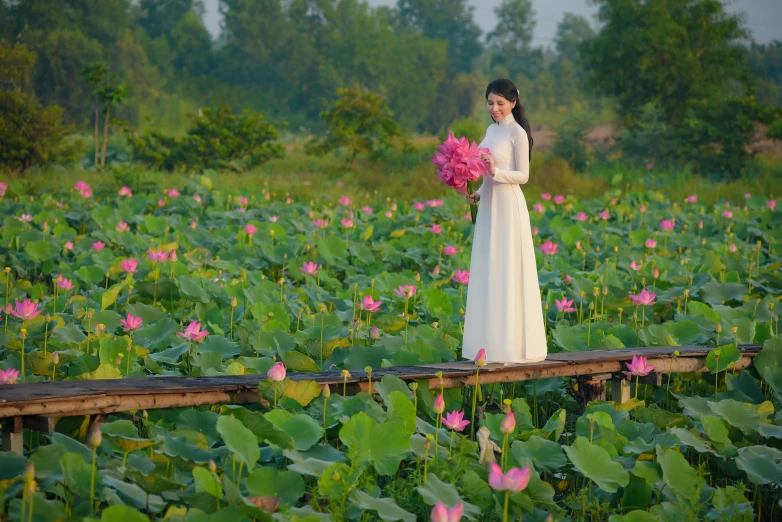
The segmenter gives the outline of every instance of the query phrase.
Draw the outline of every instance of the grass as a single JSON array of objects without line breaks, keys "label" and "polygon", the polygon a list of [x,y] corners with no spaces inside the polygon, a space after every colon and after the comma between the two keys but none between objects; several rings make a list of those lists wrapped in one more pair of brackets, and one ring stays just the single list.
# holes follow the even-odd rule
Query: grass
[{"label": "grass", "polygon": [[[306,154],[300,141],[287,143],[288,152],[285,158],[273,160],[249,172],[221,172],[216,186],[240,193],[255,193],[261,186],[279,197],[289,196],[301,200],[317,200],[324,197],[334,200],[348,193],[360,204],[378,205],[389,199],[402,201],[462,196],[446,189],[438,179],[430,159],[438,143],[438,138],[422,137],[413,139],[414,151],[406,154],[385,152],[377,162],[360,157],[352,170],[344,157],[333,155],[314,157]],[[687,172],[631,166],[620,161],[597,161],[584,173],[575,172],[565,161],[546,152],[533,153],[530,182],[522,187],[528,202],[536,201],[543,192],[587,198],[633,191],[655,191],[674,201],[681,201],[687,196],[697,193],[700,204],[710,205],[725,199],[740,205],[746,192],[772,197],[780,195],[782,175],[782,159],[768,156],[755,158],[750,164],[746,174],[736,180],[719,182]],[[200,172],[159,173],[139,166],[125,165],[109,165],[104,173],[76,165],[52,167],[23,175],[6,172],[2,177],[2,181],[20,180],[25,194],[67,193],[80,178],[91,184],[97,192],[118,190],[123,184],[139,189],[144,187],[181,188],[198,179]]]}]

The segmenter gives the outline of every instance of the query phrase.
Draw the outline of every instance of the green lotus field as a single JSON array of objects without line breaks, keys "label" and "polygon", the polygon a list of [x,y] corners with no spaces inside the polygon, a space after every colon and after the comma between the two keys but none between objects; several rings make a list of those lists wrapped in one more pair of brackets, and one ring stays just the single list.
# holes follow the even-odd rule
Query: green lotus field
[{"label": "green lotus field", "polygon": [[[344,397],[343,389],[288,379],[285,372],[348,371],[459,360],[473,226],[464,199],[428,200],[342,199],[294,200],[262,189],[228,194],[216,178],[195,176],[187,185],[104,190],[79,182],[68,192],[31,197],[14,182],[1,184],[0,388],[53,380],[116,379],[124,377],[258,375],[261,404],[139,411],[131,419],[115,417],[93,430],[85,417],[60,419],[52,436],[24,430],[25,455],[0,452],[0,494],[5,520],[203,521],[434,520],[745,521],[782,519],[782,351],[778,320],[782,290],[782,215],[771,197],[751,193],[707,207],[692,193],[672,202],[656,192],[610,193],[596,200],[549,193],[530,204],[550,353],[646,346],[708,345],[708,374],[677,374],[661,386],[633,385],[629,402],[595,401],[582,410],[568,378],[436,391],[388,376],[373,384],[372,392]],[[749,370],[735,370],[739,343],[765,346]],[[652,369],[639,359],[628,370],[630,380]]]}]

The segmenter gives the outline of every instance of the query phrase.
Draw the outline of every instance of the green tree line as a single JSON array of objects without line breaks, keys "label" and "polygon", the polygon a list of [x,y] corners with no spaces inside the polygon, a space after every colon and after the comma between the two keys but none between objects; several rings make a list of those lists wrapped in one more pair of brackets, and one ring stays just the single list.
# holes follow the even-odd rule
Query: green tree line
[{"label": "green tree line", "polygon": [[[46,106],[62,107],[64,122],[80,132],[94,132],[99,120],[103,135],[114,117],[136,127],[183,133],[200,107],[230,106],[235,110],[261,111],[274,126],[286,124],[291,131],[324,132],[329,124],[320,115],[339,100],[339,90],[356,85],[380,95],[405,133],[437,133],[459,119],[479,116],[486,80],[508,76],[519,86],[526,109],[533,115],[573,113],[593,115],[608,102],[625,130],[624,153],[640,158],[663,154],[678,161],[694,159],[704,169],[740,169],[752,122],[776,118],[768,108],[782,104],[782,41],[763,45],[752,42],[741,17],[727,13],[719,0],[591,0],[599,9],[597,29],[582,17],[565,12],[551,47],[533,46],[535,14],[530,0],[504,0],[496,10],[498,25],[483,35],[466,0],[398,0],[393,7],[372,8],[363,0],[219,0],[223,31],[214,39],[204,25],[202,0],[0,0],[0,38],[6,47],[21,46],[35,57],[26,91]],[[84,71],[104,63],[107,74],[98,82]],[[669,149],[663,150],[649,136],[666,135]],[[96,150],[96,165],[105,162],[105,151]]]}]

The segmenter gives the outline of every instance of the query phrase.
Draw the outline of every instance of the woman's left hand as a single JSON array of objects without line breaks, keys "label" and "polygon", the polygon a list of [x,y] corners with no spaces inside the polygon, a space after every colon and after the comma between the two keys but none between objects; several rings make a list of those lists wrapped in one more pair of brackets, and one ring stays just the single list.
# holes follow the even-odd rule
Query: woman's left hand
[{"label": "woman's left hand", "polygon": [[487,164],[487,168],[490,175],[494,176],[495,174],[495,165],[493,157],[489,154],[487,153],[483,153],[482,152],[481,157]]}]

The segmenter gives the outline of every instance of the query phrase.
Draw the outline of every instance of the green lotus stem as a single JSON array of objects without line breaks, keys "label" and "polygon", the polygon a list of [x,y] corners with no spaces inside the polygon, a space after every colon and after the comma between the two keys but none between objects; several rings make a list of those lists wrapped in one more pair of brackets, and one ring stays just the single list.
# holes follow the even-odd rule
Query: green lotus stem
[{"label": "green lotus stem", "polygon": [[471,434],[471,438],[474,439],[475,431],[474,429],[476,421],[475,416],[476,415],[477,397],[480,392],[479,377],[479,372],[480,366],[476,370],[476,378],[474,387],[473,391],[472,404],[472,411]]},{"label": "green lotus stem", "polygon": [[126,365],[126,377],[130,372],[129,367],[130,369],[130,365],[132,346],[132,332],[128,343],[127,350],[128,354]]},{"label": "green lotus stem", "polygon": [[44,347],[44,358],[47,354],[48,332],[49,322],[50,321],[46,320],[45,328]]},{"label": "green lotus stem", "polygon": [[276,409],[277,399],[277,381],[274,381],[273,384],[273,409]]},{"label": "green lotus stem", "polygon": [[153,306],[155,306],[157,301],[156,300],[156,287],[158,282],[159,276],[159,269],[156,265],[155,270],[155,279],[153,287]]},{"label": "green lotus stem", "polygon": [[449,453],[449,458],[452,457],[452,449],[454,434],[454,430],[452,430],[450,434]]},{"label": "green lotus stem", "polygon": [[504,474],[507,470],[507,461],[508,439],[508,434],[504,434],[502,446],[501,466]]},{"label": "green lotus stem", "polygon": [[230,316],[229,329],[229,339],[233,340],[233,336],[232,334],[233,330],[234,314],[234,308],[235,307],[231,306]]},{"label": "green lotus stem", "polygon": [[637,399],[638,392],[639,374],[636,374],[636,378],[635,395],[635,399]]},{"label": "green lotus stem", "polygon": [[533,398],[534,412],[533,419],[534,417],[534,422],[536,429],[538,426],[538,400],[536,388],[536,380],[533,380]]},{"label": "green lotus stem", "polygon": [[323,419],[324,437],[324,441],[327,442],[327,437],[326,433],[327,425],[326,427],[327,421],[327,406],[328,398],[324,396],[323,415]]},{"label": "green lotus stem", "polygon": [[26,329],[22,327],[22,333],[21,338],[22,342],[21,353],[21,373],[20,378],[23,382],[25,379],[25,349]]},{"label": "green lotus stem", "polygon": [[405,335],[404,342],[405,346],[407,345],[408,341],[408,325],[409,321],[408,316],[408,306],[409,296],[407,296],[405,300],[404,319],[405,317]]},{"label": "green lotus stem", "polygon": [[90,494],[90,498],[91,516],[95,516],[95,504],[94,500],[95,496],[95,483],[97,452],[97,446],[99,445],[93,442],[93,447],[92,460],[91,471]]},{"label": "green lotus stem", "polygon": [[503,522],[508,522],[509,500],[509,490],[506,490],[505,493],[503,516]]},{"label": "green lotus stem", "polygon": [[436,426],[435,441],[435,450],[434,457],[435,461],[438,457],[439,441],[439,433],[441,425],[442,415],[440,412],[439,414],[437,414]]},{"label": "green lotus stem", "polygon": [[21,520],[25,520],[25,515],[27,503],[27,486],[26,482],[23,486],[23,496],[22,501],[21,516]]},{"label": "green lotus stem", "polygon": [[320,366],[321,372],[323,369],[323,341],[324,319],[324,308],[320,308],[321,314],[321,320],[320,343]]},{"label": "green lotus stem", "polygon": [[429,444],[425,444],[425,453],[424,466],[423,483],[426,484],[427,482],[428,463],[429,461],[428,457],[429,451]]},{"label": "green lotus stem", "polygon": [[[6,277],[6,283],[5,306],[4,310],[8,309],[9,302],[10,272],[10,268],[6,266],[5,270]],[[10,314],[5,314],[5,324],[4,328],[7,332],[8,326],[8,315]]]}]

